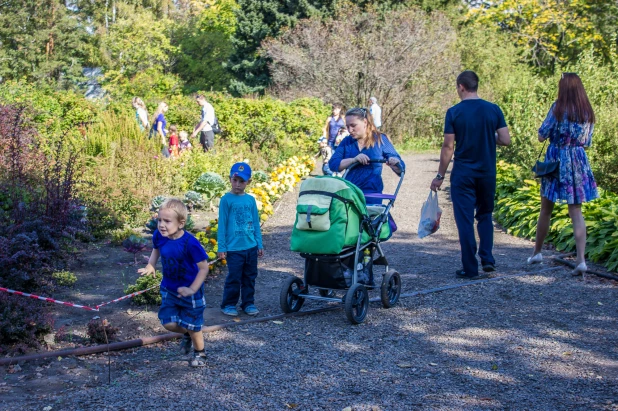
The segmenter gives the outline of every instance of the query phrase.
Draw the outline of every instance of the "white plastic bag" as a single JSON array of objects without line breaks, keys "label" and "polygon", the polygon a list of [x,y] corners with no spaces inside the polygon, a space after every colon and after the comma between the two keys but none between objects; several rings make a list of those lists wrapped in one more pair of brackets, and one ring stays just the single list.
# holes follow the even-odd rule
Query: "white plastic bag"
[{"label": "white plastic bag", "polygon": [[436,192],[430,190],[429,196],[423,205],[421,211],[421,216],[418,228],[418,237],[422,239],[427,236],[436,232],[439,228],[442,211],[438,204],[438,196]]}]

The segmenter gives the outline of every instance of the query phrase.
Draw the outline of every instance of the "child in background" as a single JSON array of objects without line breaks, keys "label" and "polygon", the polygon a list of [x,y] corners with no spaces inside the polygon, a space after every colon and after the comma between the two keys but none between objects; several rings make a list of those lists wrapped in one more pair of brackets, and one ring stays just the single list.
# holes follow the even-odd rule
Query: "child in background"
[{"label": "child in background", "polygon": [[174,157],[178,157],[179,153],[179,142],[177,128],[174,124],[170,127],[169,146],[169,151],[171,156]]},{"label": "child in background", "polygon": [[161,205],[158,215],[158,227],[153,236],[153,248],[147,267],[138,270],[139,275],[154,275],[157,262],[161,256],[163,276],[160,288],[162,301],[158,314],[160,321],[164,328],[170,331],[184,334],[182,338],[180,347],[183,354],[189,354],[192,345],[195,351],[189,362],[191,367],[200,367],[206,365],[202,328],[205,303],[203,284],[209,270],[208,259],[206,252],[198,240],[192,235],[184,230],[188,215],[187,209],[183,202],[174,198],[169,198]]},{"label": "child in background", "polygon": [[255,316],[260,312],[254,304],[255,282],[258,272],[258,257],[263,257],[263,250],[261,232],[256,200],[252,196],[245,193],[245,189],[251,180],[251,169],[248,164],[241,162],[233,165],[230,172],[230,182],[233,189],[220,199],[218,226],[218,258],[227,260],[228,272],[224,287],[221,309],[224,314],[232,316],[239,315],[236,307],[240,295],[241,299],[241,307],[247,315]]},{"label": "child in background", "polygon": [[319,150],[315,157],[316,158],[322,155],[322,163],[323,161],[322,167],[323,175],[327,175],[332,176],[333,174],[328,165],[328,163],[333,154],[332,149],[328,144],[326,137],[322,137],[318,140],[319,146]]},{"label": "child in background", "polygon": [[335,149],[336,151],[336,149],[344,138],[350,135],[347,129],[345,128],[340,128],[337,135],[334,145]]},{"label": "child in background", "polygon": [[181,131],[179,134],[180,138],[180,142],[179,146],[180,152],[183,152],[191,149],[193,147],[192,146],[188,138],[188,133],[185,131]]}]

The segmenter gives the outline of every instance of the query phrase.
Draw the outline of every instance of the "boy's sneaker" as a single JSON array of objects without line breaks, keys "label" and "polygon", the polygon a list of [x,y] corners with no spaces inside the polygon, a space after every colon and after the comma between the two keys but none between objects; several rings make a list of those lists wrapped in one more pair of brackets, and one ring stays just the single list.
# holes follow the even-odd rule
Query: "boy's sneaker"
[{"label": "boy's sneaker", "polygon": [[204,352],[194,352],[194,354],[190,360],[188,364],[192,367],[203,367],[207,365],[206,361],[206,357]]},{"label": "boy's sneaker", "polygon": [[237,310],[235,306],[228,306],[226,307],[225,307],[221,310],[223,314],[231,316],[237,316],[239,315]]},{"label": "boy's sneaker", "polygon": [[247,315],[254,316],[260,313],[259,312],[259,311],[255,305],[252,304],[244,308],[244,311]]},{"label": "boy's sneaker", "polygon": [[186,355],[190,353],[192,346],[192,341],[190,335],[186,334],[184,334],[181,339],[180,346],[180,350],[182,354]]}]

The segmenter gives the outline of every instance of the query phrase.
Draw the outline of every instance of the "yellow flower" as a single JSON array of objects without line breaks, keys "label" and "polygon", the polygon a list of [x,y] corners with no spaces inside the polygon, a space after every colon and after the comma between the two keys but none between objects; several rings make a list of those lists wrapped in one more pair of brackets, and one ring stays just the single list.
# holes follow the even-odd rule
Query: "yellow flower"
[{"label": "yellow flower", "polygon": [[216,259],[216,255],[215,253],[211,251],[212,252],[208,252],[207,254],[210,260],[212,260]]}]

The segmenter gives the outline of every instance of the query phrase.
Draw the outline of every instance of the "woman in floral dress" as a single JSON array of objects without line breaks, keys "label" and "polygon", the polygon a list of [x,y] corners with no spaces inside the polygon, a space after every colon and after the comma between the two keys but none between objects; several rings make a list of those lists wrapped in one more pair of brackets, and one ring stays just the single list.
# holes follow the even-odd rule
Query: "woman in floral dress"
[{"label": "woman in floral dress", "polygon": [[541,250],[549,229],[553,207],[556,202],[568,204],[568,211],[572,221],[577,253],[576,268],[572,271],[573,275],[580,275],[588,269],[585,262],[586,228],[581,207],[582,203],[599,198],[597,186],[584,149],[590,146],[595,120],[594,113],[580,78],[574,73],[564,73],[559,83],[558,98],[551,108],[545,120],[538,131],[538,139],[542,142],[549,139],[549,144],[545,158],[546,162],[560,162],[559,177],[543,177],[541,184],[541,210],[537,226],[536,241],[532,257],[528,258],[529,264],[542,262]]}]

